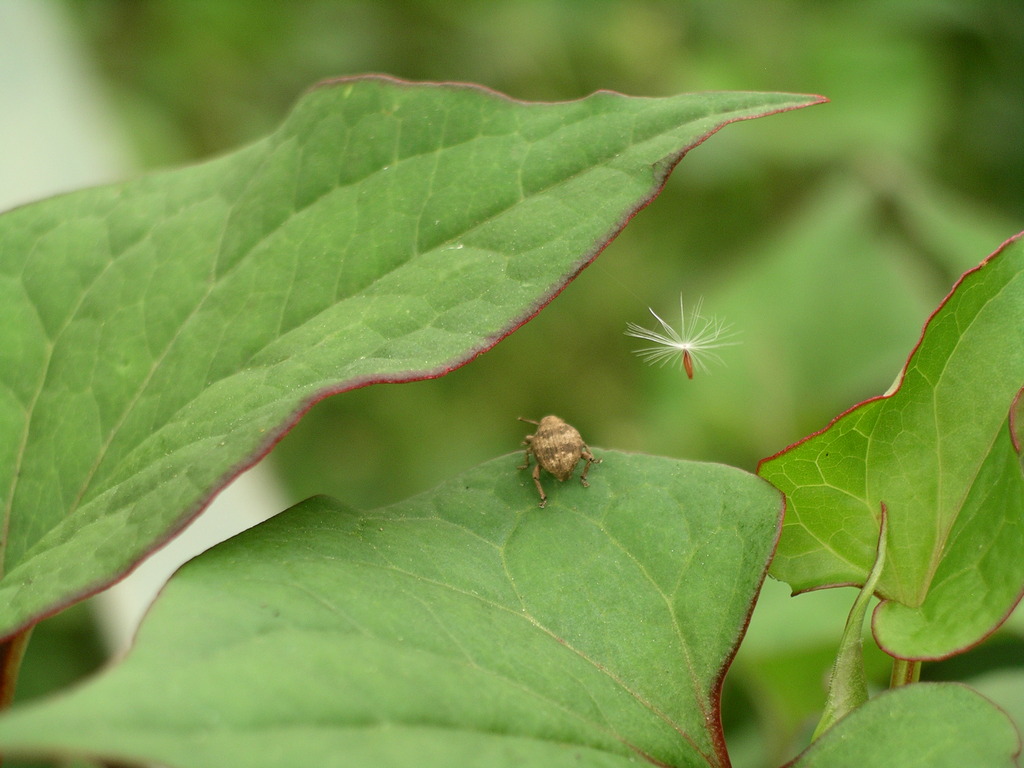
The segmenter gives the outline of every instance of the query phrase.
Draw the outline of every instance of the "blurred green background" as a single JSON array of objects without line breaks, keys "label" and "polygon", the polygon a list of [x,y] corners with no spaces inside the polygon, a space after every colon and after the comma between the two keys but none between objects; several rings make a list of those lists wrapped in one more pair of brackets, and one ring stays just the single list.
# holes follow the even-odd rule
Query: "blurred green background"
[{"label": "blurred green background", "polygon": [[[360,507],[395,501],[498,454],[515,451],[528,428],[515,419],[555,413],[577,426],[591,445],[733,464],[753,471],[758,461],[828,423],[845,408],[887,389],[920,334],[921,326],[958,276],[1024,226],[1024,4],[1018,0],[882,1],[645,0],[264,2],[66,0],[57,3],[100,82],[139,170],[179,165],[227,151],[273,130],[301,91],[324,77],[373,72],[411,79],[472,81],[525,100],[574,100],[600,88],[648,96],[721,89],[787,91],[824,94],[831,104],[727,127],[682,161],[661,195],[538,317],[468,366],[438,380],[371,387],[332,397],[316,406],[269,456],[293,501],[324,492]],[[793,744],[824,697],[821,686],[852,595],[807,596],[790,602],[778,585],[769,585],[764,602],[796,613],[762,631],[758,616],[729,683],[726,718],[737,765],[770,765],[793,753]],[[721,351],[726,364],[690,381],[678,369],[646,367],[631,353],[640,343],[623,335],[627,321],[650,325],[649,308],[674,319],[680,295],[733,325],[742,344]],[[993,667],[992,657],[979,650],[958,678]],[[1000,639],[1021,654],[1020,630]],[[926,675],[945,675],[941,665],[926,665]]]},{"label": "blurred green background", "polygon": [[[66,4],[120,115],[141,167],[176,165],[223,152],[271,131],[303,89],[325,77],[377,71],[411,79],[472,81],[526,100],[574,99],[601,88],[652,96],[689,91],[732,89],[821,93],[833,101],[828,105],[727,127],[682,162],[661,196],[539,317],[470,365],[437,381],[371,387],[324,400],[271,455],[295,499],[326,492],[360,507],[400,500],[478,462],[517,448],[525,429],[514,417],[556,413],[577,426],[593,445],[756,467],[757,460],[818,429],[846,407],[887,389],[917,338],[922,324],[959,275],[1020,229],[1024,196],[1024,5],[1017,0],[978,2],[626,2],[591,0],[464,2],[76,2]],[[733,324],[742,345],[723,350],[727,365],[690,381],[673,368],[647,368],[631,353],[640,343],[622,335],[627,321],[649,324],[648,306],[668,319],[676,315],[680,295]]]}]

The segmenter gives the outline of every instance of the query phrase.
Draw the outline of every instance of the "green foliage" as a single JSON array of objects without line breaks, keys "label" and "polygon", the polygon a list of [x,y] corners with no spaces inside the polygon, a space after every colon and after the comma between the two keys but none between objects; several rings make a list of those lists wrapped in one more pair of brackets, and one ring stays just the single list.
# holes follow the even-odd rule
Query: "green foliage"
[{"label": "green foliage", "polygon": [[263,141],[207,164],[62,197],[9,212],[0,223],[0,301],[3,323],[0,467],[6,520],[0,600],[0,634],[9,634],[78,597],[114,581],[195,515],[221,486],[262,455],[312,402],[328,394],[376,382],[406,381],[440,375],[487,349],[549,301],[659,189],[684,152],[726,123],[816,102],[808,97],[726,94],[643,100],[602,93],[580,102],[548,105],[518,103],[474,87],[414,86],[380,77],[327,84],[308,93],[279,130]]},{"label": "green foliage", "polygon": [[791,768],[857,768],[868,765],[884,768],[929,768],[934,765],[958,766],[974,765],[995,768],[1015,766],[1020,747],[1019,736],[1008,721],[993,716],[990,702],[970,689],[955,684],[919,684],[890,691],[873,699],[829,730],[802,755],[790,764]]},{"label": "green foliage", "polygon": [[727,765],[717,712],[720,684],[768,565],[783,505],[778,491],[745,472],[727,467],[603,451],[589,488],[571,482],[552,488],[549,506],[540,510],[527,472],[516,472],[519,454],[500,457],[406,503],[361,513],[324,497],[312,499],[198,557],[176,576],[151,613],[129,658],[75,693],[0,720],[0,742],[5,750],[46,749],[194,766],[327,764],[458,765],[627,765],[639,756],[660,765]]},{"label": "green foliage", "polygon": [[[67,3],[90,35],[96,59],[148,165],[205,157],[268,132],[304,84],[340,72],[385,71],[416,79],[481,81],[524,98],[569,99],[606,86],[634,94],[760,88],[827,93],[831,107],[728,130],[687,162],[685,174],[556,302],[492,351],[452,375],[403,387],[366,387],[320,402],[281,443],[272,457],[298,497],[328,491],[356,507],[389,514],[418,502],[383,506],[458,475],[417,502],[455,490],[467,467],[506,451],[522,437],[513,416],[564,415],[596,444],[748,466],[826,424],[833,415],[885,389],[919,337],[920,327],[956,277],[1017,228],[1024,195],[1020,61],[1022,8],[1016,0],[985,0],[966,11],[947,3],[898,8],[878,2],[752,4],[733,0],[520,3],[310,2],[255,13],[232,4]],[[219,578],[269,563],[266,570],[344,572],[360,561],[310,563],[303,548],[294,569],[251,544],[283,530],[318,503],[331,514],[324,531],[367,516],[336,503],[317,500],[202,557],[172,581],[132,655],[77,692],[0,717],[0,729],[49,722],[33,753],[53,754],[67,724],[91,722],[67,738],[122,744],[163,723],[172,728],[137,739],[138,754],[174,753],[177,723],[213,723],[215,705],[260,717],[228,692],[198,682],[193,691],[169,690],[154,653],[188,663],[190,630],[203,608],[166,624],[180,597],[194,590],[222,608],[231,594],[248,593],[250,609],[209,617],[225,634],[204,641],[230,640],[253,626],[288,631],[258,605],[264,588],[277,596],[302,579],[243,585]],[[972,488],[954,524],[921,607],[886,602],[874,625],[888,648],[959,655],[924,665],[924,675],[937,680],[965,680],[1024,723],[1020,668],[1024,615],[1020,610],[978,649],[958,654],[1000,622],[1014,601],[1015,457],[1003,407],[998,434]],[[824,701],[823,681],[852,598],[851,590],[824,590],[789,599],[784,586],[770,581],[761,594],[725,689],[725,731],[735,766],[778,766],[804,748]],[[795,765],[1012,765],[1019,743],[1003,717],[981,698],[957,686],[914,685],[870,700],[823,734]],[[743,344],[728,351],[727,368],[691,382],[634,364],[622,327],[675,304],[681,290],[739,329]],[[303,690],[288,690],[288,671],[253,653],[257,669],[236,675],[258,701],[265,671],[293,708],[269,705],[269,714],[298,718],[322,703],[331,712],[393,689],[392,656],[367,688],[338,690],[332,676],[363,673],[340,662],[302,678]],[[581,522],[625,464],[647,466],[644,457],[599,451],[610,460],[594,468],[592,488],[553,483],[552,519],[535,508],[526,473],[494,476],[495,483],[515,481],[517,519],[539,532]],[[537,583],[557,564],[583,574],[594,540],[581,536],[569,543],[536,536],[548,557],[537,567]],[[647,626],[601,595],[585,606],[558,593],[559,607],[598,625]],[[472,568],[476,541],[460,537],[416,562],[419,567]],[[462,733],[474,759],[496,764],[494,732],[537,723],[537,710],[475,737]],[[534,764],[559,764],[548,744],[510,736],[500,745]],[[282,739],[269,738],[241,763],[293,764]],[[865,648],[869,691],[883,683],[891,661],[870,641]],[[391,755],[330,751],[311,762],[381,764]],[[422,615],[438,587],[419,583],[398,596]],[[624,762],[621,740],[608,751],[565,752],[592,764]],[[158,539],[129,528],[116,529],[110,551],[132,542]],[[185,702],[175,710],[141,690],[143,679]],[[604,589],[629,586],[626,567],[594,577]],[[137,694],[145,709],[119,712],[106,695]],[[85,446],[91,436],[61,434],[54,453]],[[83,548],[69,547],[54,581],[76,567]],[[714,573],[677,594],[706,598]],[[306,258],[302,239],[278,240],[279,251]],[[331,651],[304,634],[311,659],[331,659]],[[1008,512],[998,534],[988,526],[1001,499]],[[185,464],[201,501],[204,467]],[[473,702],[454,698],[450,710],[477,717]],[[502,643],[472,635],[492,661]],[[183,652],[161,641],[162,627],[184,639]],[[318,729],[299,726],[288,736],[317,742]],[[287,602],[281,615],[299,615],[310,604],[299,599]],[[43,647],[45,622],[35,630],[29,654]],[[620,564],[615,552],[596,545],[602,563]],[[92,354],[81,349],[67,358],[72,370]],[[572,267],[564,265],[548,289],[556,292]],[[307,593],[335,598],[315,582]],[[639,469],[621,500],[629,505]],[[167,300],[156,284],[144,297]],[[240,402],[241,422],[256,417]],[[193,575],[218,573],[219,585]],[[736,472],[739,486],[758,485]],[[398,644],[393,659],[410,658]]]},{"label": "green foliage", "polygon": [[977,642],[999,625],[1019,598],[1024,582],[1024,482],[1019,453],[1010,436],[1009,413],[1024,382],[1024,238],[1017,238],[965,276],[931,320],[892,393],[863,404],[840,417],[824,431],[764,462],[758,472],[786,493],[790,503],[772,573],[798,590],[847,583],[863,584],[873,563],[882,506],[889,512],[888,555],[876,592],[886,600],[874,615],[876,637],[885,649],[901,659],[923,659],[947,656]]}]

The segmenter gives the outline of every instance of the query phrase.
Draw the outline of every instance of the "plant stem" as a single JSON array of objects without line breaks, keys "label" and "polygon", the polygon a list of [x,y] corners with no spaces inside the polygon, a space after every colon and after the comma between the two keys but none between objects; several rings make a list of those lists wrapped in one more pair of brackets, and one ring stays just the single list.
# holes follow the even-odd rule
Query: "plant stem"
[{"label": "plant stem", "polygon": [[32,631],[31,626],[0,644],[0,711],[7,709],[13,700],[20,665]]},{"label": "plant stem", "polygon": [[885,564],[887,545],[887,511],[883,503],[880,512],[880,526],[875,561],[852,607],[846,622],[838,653],[831,672],[826,703],[822,716],[811,738],[815,740],[836,722],[868,700],[868,692],[863,660],[863,627],[868,607]]},{"label": "plant stem", "polygon": [[916,660],[910,660],[894,658],[890,682],[890,688],[895,688],[904,685],[910,684],[918,681],[920,676],[921,662]]}]

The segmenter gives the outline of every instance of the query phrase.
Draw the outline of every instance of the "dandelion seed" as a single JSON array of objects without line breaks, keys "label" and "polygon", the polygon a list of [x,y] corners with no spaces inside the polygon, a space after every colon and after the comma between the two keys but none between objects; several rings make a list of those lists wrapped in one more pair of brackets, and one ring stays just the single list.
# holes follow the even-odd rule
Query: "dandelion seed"
[{"label": "dandelion seed", "polygon": [[707,362],[724,363],[719,355],[712,350],[722,347],[735,345],[739,342],[728,340],[735,336],[730,325],[713,317],[706,317],[701,314],[702,299],[698,300],[688,319],[680,295],[680,328],[678,332],[651,309],[651,313],[661,326],[662,331],[648,329],[633,323],[627,323],[626,335],[652,342],[656,345],[639,349],[634,352],[647,363],[663,365],[678,359],[681,369],[686,371],[688,378],[693,379],[694,370],[707,371]]}]

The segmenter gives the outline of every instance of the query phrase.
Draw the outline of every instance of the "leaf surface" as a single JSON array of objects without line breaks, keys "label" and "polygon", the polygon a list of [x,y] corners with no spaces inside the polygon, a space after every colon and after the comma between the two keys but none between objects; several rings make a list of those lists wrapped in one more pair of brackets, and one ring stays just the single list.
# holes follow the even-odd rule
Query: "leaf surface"
[{"label": "leaf surface", "polygon": [[1018,235],[974,270],[967,272],[929,321],[892,394],[868,401],[843,414],[821,432],[761,463],[759,474],[787,494],[789,502],[779,551],[771,572],[798,591],[844,583],[862,584],[873,560],[882,503],[889,514],[888,554],[877,592],[884,599],[872,618],[876,639],[892,655],[910,659],[942,658],[977,642],[1005,619],[1024,589],[1024,475],[1011,432],[1009,414],[1024,383],[1024,239]]},{"label": "leaf surface", "polygon": [[550,502],[541,510],[528,472],[516,470],[519,455],[500,457],[407,502],[371,512],[355,512],[326,497],[314,498],[200,556],[176,574],[151,611],[125,661],[70,694],[0,716],[0,751],[86,754],[178,766],[390,765],[395,766],[624,766],[645,760],[657,766],[726,766],[719,714],[720,683],[747,623],[781,523],[782,495],[762,480],[734,468],[599,450],[586,489],[574,477],[562,485],[545,475]]},{"label": "leaf surface", "polygon": [[727,123],[819,102],[821,98],[770,94],[701,94],[642,100],[604,92],[574,103],[520,103],[474,86],[418,85],[373,76],[327,83],[304,95],[278,131],[247,148],[205,164],[43,201],[0,216],[0,511],[0,638],[114,581],[198,514],[220,488],[262,456],[312,403],[330,394],[376,382],[400,382],[442,375],[491,347],[550,301],[660,189],[681,155]]},{"label": "leaf surface", "polygon": [[923,683],[906,686],[885,692],[851,713],[826,732],[798,758],[789,764],[789,768],[932,768],[960,768],[964,766],[984,766],[988,768],[1013,768],[1020,751],[1020,740],[1015,728],[1005,714],[989,701],[969,688],[956,684]]}]

